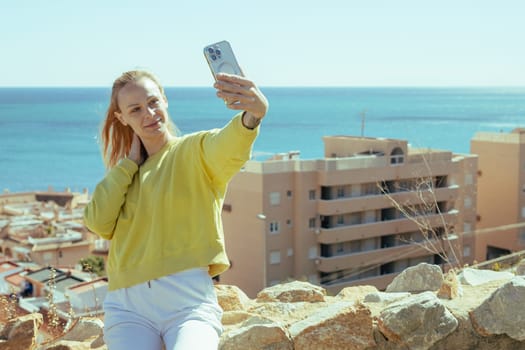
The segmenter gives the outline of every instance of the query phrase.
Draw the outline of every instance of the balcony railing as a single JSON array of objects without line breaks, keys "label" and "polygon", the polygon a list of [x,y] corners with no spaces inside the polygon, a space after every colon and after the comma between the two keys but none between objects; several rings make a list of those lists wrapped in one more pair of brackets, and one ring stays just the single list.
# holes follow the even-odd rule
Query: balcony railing
[{"label": "balcony railing", "polygon": [[[318,242],[324,244],[330,244],[371,238],[417,231],[419,230],[418,224],[407,218],[400,218],[400,219],[342,226],[331,228],[319,228]],[[446,213],[424,215],[424,217],[419,217],[418,220],[424,220],[424,222],[433,228],[443,227],[445,222],[448,225],[453,225],[457,222],[458,210],[453,210]]]},{"label": "balcony railing", "polygon": [[[318,200],[317,209],[320,215],[328,216],[367,210],[382,209],[395,206],[391,200],[401,204],[410,201],[411,206],[421,203],[421,199],[419,197],[419,193],[403,191],[390,194],[391,199],[382,194],[366,195],[355,197],[349,197],[324,200]],[[452,186],[434,189],[434,196],[430,200],[438,202],[455,200],[459,194],[459,187],[453,184]]]},{"label": "balcony railing", "polygon": [[[372,250],[353,253],[331,257],[319,257],[317,267],[318,270],[326,273],[353,268],[361,268],[366,266],[379,265],[402,259],[413,258],[431,254],[440,253],[446,249],[439,249],[442,242],[435,240],[429,240],[411,244]],[[457,235],[450,238],[456,240]],[[433,251],[438,248],[440,251]]]}]

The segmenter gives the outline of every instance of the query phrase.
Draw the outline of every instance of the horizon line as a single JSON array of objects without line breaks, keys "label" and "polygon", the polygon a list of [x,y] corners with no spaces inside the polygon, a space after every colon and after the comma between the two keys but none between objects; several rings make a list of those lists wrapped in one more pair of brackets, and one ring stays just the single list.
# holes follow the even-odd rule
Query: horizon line
[{"label": "horizon line", "polygon": [[[525,88],[525,85],[260,85],[259,88]],[[111,88],[111,85],[105,86],[107,85],[0,85],[0,89],[11,88],[15,89],[18,88]],[[208,88],[213,89],[213,86],[209,85],[163,85],[164,88]]]}]

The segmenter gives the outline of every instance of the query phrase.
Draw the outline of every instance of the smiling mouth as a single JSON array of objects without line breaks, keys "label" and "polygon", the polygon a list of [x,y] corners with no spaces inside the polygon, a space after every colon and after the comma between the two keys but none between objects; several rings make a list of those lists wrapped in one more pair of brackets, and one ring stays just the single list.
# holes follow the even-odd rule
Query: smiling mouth
[{"label": "smiling mouth", "polygon": [[163,121],[159,118],[160,119],[157,119],[153,122],[145,126],[148,128],[150,127],[154,127],[156,126],[162,122]]}]

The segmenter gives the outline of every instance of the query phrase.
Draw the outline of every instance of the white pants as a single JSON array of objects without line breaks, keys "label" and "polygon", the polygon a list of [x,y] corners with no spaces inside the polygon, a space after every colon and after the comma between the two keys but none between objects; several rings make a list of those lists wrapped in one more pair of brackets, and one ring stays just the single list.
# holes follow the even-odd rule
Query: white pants
[{"label": "white pants", "polygon": [[109,350],[161,350],[163,342],[167,350],[217,350],[222,327],[221,321],[222,310],[218,304],[214,287],[206,269],[197,268],[185,271],[130,287],[108,292],[104,302],[104,339]]}]

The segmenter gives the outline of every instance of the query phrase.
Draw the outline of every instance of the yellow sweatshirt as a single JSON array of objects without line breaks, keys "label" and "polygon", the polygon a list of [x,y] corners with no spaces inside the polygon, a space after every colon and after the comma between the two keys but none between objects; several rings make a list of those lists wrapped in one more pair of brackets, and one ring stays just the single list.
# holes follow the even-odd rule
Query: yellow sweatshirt
[{"label": "yellow sweatshirt", "polygon": [[230,265],[226,254],[222,228],[221,211],[228,182],[250,157],[252,145],[260,129],[249,130],[242,125],[241,114],[237,114],[224,128],[199,132],[181,137],[169,142],[158,152],[149,158],[139,167],[132,160],[124,159],[111,169],[97,186],[90,202],[85,208],[84,219],[87,227],[102,238],[111,240],[107,269],[109,280],[109,290],[124,288],[188,269],[208,266],[211,277],[224,272]]}]

